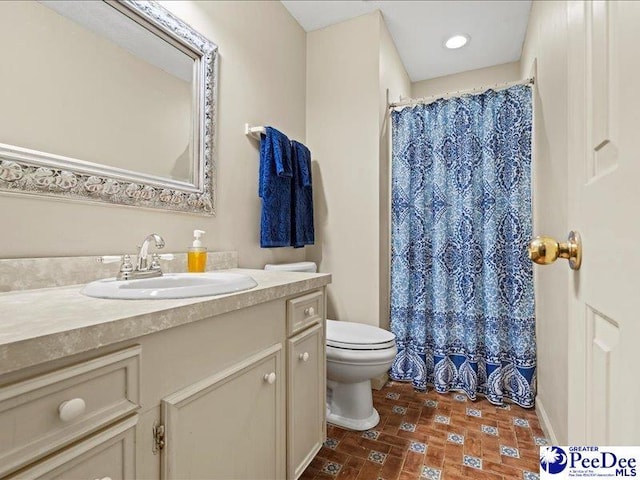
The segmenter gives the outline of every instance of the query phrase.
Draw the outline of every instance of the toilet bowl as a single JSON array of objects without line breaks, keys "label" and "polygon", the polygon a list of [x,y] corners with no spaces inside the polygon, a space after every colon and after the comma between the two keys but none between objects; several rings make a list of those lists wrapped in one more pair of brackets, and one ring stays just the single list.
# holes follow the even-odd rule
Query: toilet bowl
[{"label": "toilet bowl", "polygon": [[397,353],[395,337],[391,332],[369,325],[350,322],[327,320],[326,336],[327,376],[327,398],[328,410],[327,421],[343,427],[355,430],[369,430],[379,423],[379,414],[372,405],[371,379],[385,373],[390,367]]},{"label": "toilet bowl", "polygon": [[[385,373],[390,367],[397,353],[395,335],[388,331],[369,325],[345,321],[327,320],[326,327],[327,395],[327,421],[342,427],[354,430],[369,430],[379,423],[379,415],[373,406],[371,387],[371,379]],[[316,272],[316,265],[312,262],[300,262],[293,264],[284,264],[266,265],[265,270]]]}]

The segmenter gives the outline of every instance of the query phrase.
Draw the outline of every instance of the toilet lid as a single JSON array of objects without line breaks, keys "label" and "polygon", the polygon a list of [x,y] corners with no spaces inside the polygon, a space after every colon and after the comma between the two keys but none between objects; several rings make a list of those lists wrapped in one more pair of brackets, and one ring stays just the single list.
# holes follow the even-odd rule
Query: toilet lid
[{"label": "toilet lid", "polygon": [[392,333],[383,329],[369,325],[351,322],[346,322],[331,320],[327,320],[326,336],[327,338],[327,345],[333,347],[354,350],[375,350],[393,348],[395,344],[395,335]]}]

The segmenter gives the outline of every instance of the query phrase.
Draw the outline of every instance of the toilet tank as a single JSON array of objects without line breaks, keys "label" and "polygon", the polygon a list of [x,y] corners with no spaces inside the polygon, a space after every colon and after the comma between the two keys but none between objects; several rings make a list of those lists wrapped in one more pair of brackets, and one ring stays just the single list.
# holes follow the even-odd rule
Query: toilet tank
[{"label": "toilet tank", "polygon": [[300,272],[317,273],[317,265],[313,262],[298,262],[296,263],[270,264],[266,264],[264,268],[265,270],[286,271]]}]

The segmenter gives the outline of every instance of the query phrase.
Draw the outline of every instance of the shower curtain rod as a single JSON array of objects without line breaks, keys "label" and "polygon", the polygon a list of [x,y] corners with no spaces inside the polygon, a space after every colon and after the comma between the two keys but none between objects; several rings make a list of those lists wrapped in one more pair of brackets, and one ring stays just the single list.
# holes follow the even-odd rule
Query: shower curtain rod
[{"label": "shower curtain rod", "polygon": [[409,98],[403,100],[402,98],[397,102],[388,104],[388,108],[390,109],[407,106],[432,103],[438,100],[459,96],[481,93],[490,89],[497,90],[505,89],[517,85],[525,85],[534,84],[534,78],[533,77],[522,80],[508,82],[498,83],[491,85],[487,85],[470,89],[463,90],[425,97],[415,99]]}]

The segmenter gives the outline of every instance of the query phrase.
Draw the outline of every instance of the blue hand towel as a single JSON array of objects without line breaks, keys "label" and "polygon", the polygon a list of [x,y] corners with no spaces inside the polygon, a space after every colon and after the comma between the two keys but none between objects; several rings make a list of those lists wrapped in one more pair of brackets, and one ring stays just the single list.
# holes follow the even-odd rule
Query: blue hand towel
[{"label": "blue hand towel", "polygon": [[311,158],[311,154],[308,148],[304,145],[296,141],[291,141],[293,172],[292,187],[292,232],[291,236],[292,240],[292,245],[297,248],[307,245],[314,244],[313,194],[312,187]]},{"label": "blue hand towel", "polygon": [[262,200],[260,244],[262,248],[291,246],[291,192],[292,170],[291,147],[290,142],[286,135],[271,127],[266,127],[266,135],[262,136],[260,146],[259,195]]}]

